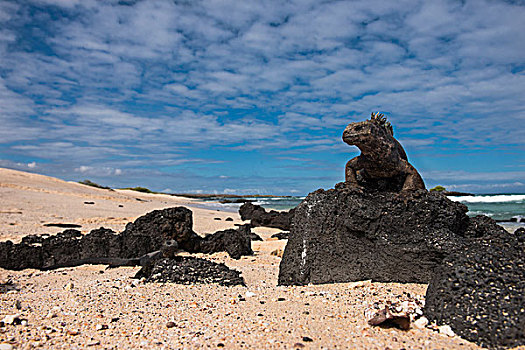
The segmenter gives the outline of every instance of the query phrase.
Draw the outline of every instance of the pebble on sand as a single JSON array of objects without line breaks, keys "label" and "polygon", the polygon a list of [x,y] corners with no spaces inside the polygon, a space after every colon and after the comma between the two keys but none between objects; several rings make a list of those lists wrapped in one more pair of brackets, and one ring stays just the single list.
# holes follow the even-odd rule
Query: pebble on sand
[{"label": "pebble on sand", "polygon": [[97,331],[104,330],[108,329],[108,325],[104,324],[97,324],[95,327],[95,328]]},{"label": "pebble on sand", "polygon": [[416,328],[422,329],[426,327],[427,326],[429,322],[427,318],[423,316],[414,321],[413,324]]},{"label": "pebble on sand", "polygon": [[454,337],[455,335],[455,334],[449,325],[443,325],[438,327],[438,330],[440,334],[443,334],[449,337]]},{"label": "pebble on sand", "polygon": [[65,332],[69,335],[75,336],[81,333],[77,330],[69,330],[69,329]]}]

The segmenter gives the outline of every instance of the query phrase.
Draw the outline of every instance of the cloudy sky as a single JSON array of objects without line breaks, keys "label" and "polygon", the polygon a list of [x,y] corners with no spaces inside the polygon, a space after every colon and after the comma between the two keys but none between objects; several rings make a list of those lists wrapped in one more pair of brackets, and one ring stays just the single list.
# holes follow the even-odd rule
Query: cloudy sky
[{"label": "cloudy sky", "polygon": [[395,134],[429,186],[441,184],[454,189],[478,192],[525,192],[525,2],[488,0],[442,1],[326,1],[152,0],[136,1],[52,0],[0,1],[0,166],[51,175],[68,180],[88,179],[111,187],[140,186],[173,192],[305,194],[320,187],[329,188],[344,179],[344,164],[360,151],[341,142],[341,133],[347,123],[367,118],[373,110],[385,113],[394,125]]}]

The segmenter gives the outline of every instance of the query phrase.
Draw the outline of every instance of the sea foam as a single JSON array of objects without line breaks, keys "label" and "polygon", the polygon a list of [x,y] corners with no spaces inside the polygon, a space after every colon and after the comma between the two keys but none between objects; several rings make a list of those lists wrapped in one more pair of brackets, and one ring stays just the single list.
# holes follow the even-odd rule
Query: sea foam
[{"label": "sea foam", "polygon": [[517,195],[489,195],[467,196],[454,196],[448,197],[452,200],[460,202],[473,203],[497,203],[510,202],[521,203],[525,202],[525,194],[519,194]]}]

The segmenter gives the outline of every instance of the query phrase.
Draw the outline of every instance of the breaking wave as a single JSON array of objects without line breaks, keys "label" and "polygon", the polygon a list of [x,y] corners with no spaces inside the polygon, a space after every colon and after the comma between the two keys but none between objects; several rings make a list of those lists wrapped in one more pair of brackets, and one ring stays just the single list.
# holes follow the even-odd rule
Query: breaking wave
[{"label": "breaking wave", "polygon": [[465,203],[504,203],[508,202],[521,203],[525,203],[525,194],[513,194],[511,195],[487,195],[465,196],[454,196],[448,197],[452,200]]}]

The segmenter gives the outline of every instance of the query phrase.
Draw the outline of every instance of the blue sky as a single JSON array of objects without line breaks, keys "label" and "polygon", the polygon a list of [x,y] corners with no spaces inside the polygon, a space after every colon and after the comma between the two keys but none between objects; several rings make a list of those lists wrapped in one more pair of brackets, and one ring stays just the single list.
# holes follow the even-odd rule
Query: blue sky
[{"label": "blue sky", "polygon": [[198,1],[173,0],[157,1],[29,0],[0,2],[0,166],[45,174],[69,180],[89,179],[113,187],[140,186],[173,192],[303,194],[344,180],[344,164],[360,151],[341,142],[342,131],[349,122],[366,119],[373,110],[385,113],[394,125],[395,134],[430,187],[440,183],[451,189],[479,192],[525,192],[525,1],[458,1],[244,1],[232,0]]}]

